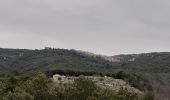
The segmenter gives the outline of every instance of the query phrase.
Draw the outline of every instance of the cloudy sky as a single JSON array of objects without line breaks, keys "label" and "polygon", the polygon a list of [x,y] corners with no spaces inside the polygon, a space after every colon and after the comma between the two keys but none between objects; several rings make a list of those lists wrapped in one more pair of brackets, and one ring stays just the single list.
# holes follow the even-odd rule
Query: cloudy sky
[{"label": "cloudy sky", "polygon": [[170,45],[169,47],[170,39],[170,0],[0,0],[0,47],[7,48],[26,48],[33,49],[37,48],[40,49],[46,46],[50,47],[61,48],[75,49],[88,51],[99,54],[113,55],[118,54],[134,53],[162,51],[170,51]]}]

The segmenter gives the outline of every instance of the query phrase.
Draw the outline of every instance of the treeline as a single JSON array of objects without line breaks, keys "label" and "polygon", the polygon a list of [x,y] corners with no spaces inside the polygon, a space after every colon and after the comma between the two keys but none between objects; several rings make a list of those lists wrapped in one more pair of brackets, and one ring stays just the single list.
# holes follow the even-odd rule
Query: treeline
[{"label": "treeline", "polygon": [[45,72],[47,76],[51,76],[51,78],[54,74],[58,74],[66,76],[78,76],[82,75],[89,76],[97,75],[101,76],[105,76],[106,74],[101,72],[91,71],[82,71],[68,70],[50,70]]},{"label": "treeline", "polygon": [[80,77],[77,79],[71,84],[61,84],[57,85],[49,80],[45,74],[41,73],[38,73],[32,77],[24,79],[24,80],[18,76],[7,77],[7,79],[1,80],[0,83],[0,100],[154,100],[154,96],[152,93],[148,92],[141,95],[135,94],[137,93],[130,92],[126,89],[121,88],[118,92],[108,89],[106,89],[99,87],[95,84],[94,84],[92,80],[84,78],[85,77]]},{"label": "treeline", "polygon": [[47,76],[51,76],[51,78],[54,74],[58,74],[66,76],[78,76],[82,75],[89,76],[103,76],[101,77],[105,76],[112,77],[116,79],[121,79],[127,82],[132,86],[142,91],[152,91],[153,89],[151,84],[148,79],[147,79],[143,76],[140,74],[130,73],[122,71],[120,71],[113,73],[96,72],[94,71],[81,71],[65,70],[54,70],[50,71],[47,71],[46,74]]}]

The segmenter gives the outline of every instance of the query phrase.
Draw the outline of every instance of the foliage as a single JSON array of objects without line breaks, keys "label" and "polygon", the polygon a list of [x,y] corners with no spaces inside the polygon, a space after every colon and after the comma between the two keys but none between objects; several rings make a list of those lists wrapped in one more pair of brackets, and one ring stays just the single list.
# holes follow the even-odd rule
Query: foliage
[{"label": "foliage", "polygon": [[[155,73],[169,73],[170,71],[170,53],[168,52],[158,52],[156,53],[146,53],[140,54],[124,55],[119,55],[120,59],[121,57],[121,62],[120,62],[122,66],[122,69],[134,72]],[[130,59],[134,59],[134,61],[129,61]]]},{"label": "foliage", "polygon": [[[45,74],[41,73],[39,73],[30,78],[25,81],[18,79],[14,76],[14,78],[8,78],[7,80],[1,81],[0,86],[0,100],[137,100],[138,98],[138,94],[131,92],[127,91],[127,90],[122,88],[119,92],[114,91],[110,89],[104,88],[102,88],[93,83],[93,81],[82,76],[74,80],[74,82],[69,84],[60,84],[56,85],[56,83],[48,83],[48,79]],[[146,96],[147,98],[149,97],[147,96]],[[149,100],[151,99],[146,99]]]},{"label": "foliage", "polygon": [[[110,57],[111,58],[115,59],[115,58],[119,61],[117,62],[111,62],[104,59],[100,56],[96,55],[90,55],[74,50],[60,49],[48,48],[41,50],[14,49],[10,49],[0,48],[0,81],[5,79],[3,78],[9,78],[10,75],[7,74],[12,74],[19,77],[11,77],[11,81],[14,81],[14,86],[13,83],[7,82],[3,83],[3,87],[6,87],[4,91],[14,91],[15,89],[15,85],[19,85],[29,79],[29,77],[25,78],[23,76],[27,75],[28,76],[35,72],[40,71],[47,72],[46,74],[50,76],[54,74],[55,73],[60,73],[67,76],[68,75],[78,76],[82,74],[85,75],[93,75],[110,76],[118,79],[122,79],[126,81],[128,81],[131,86],[135,87],[143,91],[145,90],[156,91],[157,95],[154,96],[160,96],[160,98],[165,97],[170,97],[168,93],[170,92],[169,86],[170,83],[169,78],[165,79],[163,75],[164,74],[169,74],[170,72],[170,53],[168,52],[149,53],[143,54],[139,54],[121,55]],[[157,76],[152,74],[156,74],[157,73],[164,78],[160,78],[157,82],[156,80],[152,85],[159,83],[159,81],[162,81],[160,85],[153,88],[152,87],[146,78],[143,78],[143,73],[144,74],[150,74],[151,77],[144,76],[147,77],[152,83],[153,79],[152,77],[158,78],[157,77]],[[134,73],[134,72],[142,74],[142,78],[140,75],[123,73],[116,73],[115,75],[111,72],[116,72],[121,70]],[[0,93],[2,94],[2,89],[0,89]],[[49,95],[51,95],[51,91],[49,91]],[[169,82],[165,85],[164,81],[165,82]],[[22,75],[22,79],[21,78]]]},{"label": "foliage", "polygon": [[87,56],[87,55],[82,53],[75,50],[59,49],[54,49],[52,48],[40,50],[35,50],[17,49],[4,49],[0,48],[0,70],[3,72],[9,72],[14,71],[31,73],[37,71],[45,71],[55,69],[65,69],[89,71],[113,71],[113,69],[118,68],[116,63],[113,63],[103,59],[99,56]]},{"label": "foliage", "polygon": [[33,96],[35,100],[48,100],[50,93],[49,95],[49,90],[47,84],[48,80],[47,82],[47,78],[44,74],[40,73],[38,74],[30,80],[26,81],[24,86],[25,90]]},{"label": "foliage", "polygon": [[143,100],[154,100],[154,94],[151,92],[146,92],[143,97]]},{"label": "foliage", "polygon": [[121,88],[118,93],[118,96],[120,100],[138,100],[138,98],[137,94],[132,92],[128,92],[128,90],[126,89]]},{"label": "foliage", "polygon": [[13,92],[11,91],[7,92],[5,95],[5,97],[4,95],[2,99],[5,100],[34,100],[33,96],[28,93],[21,88],[20,87],[16,87]]},{"label": "foliage", "polygon": [[130,73],[122,71],[120,71],[113,73],[106,73],[91,71],[81,71],[65,70],[50,70],[52,71],[48,71],[45,73],[49,76],[53,76],[51,75],[58,74],[68,76],[81,76],[79,75],[91,76],[95,75],[100,76],[107,76],[112,77],[116,79],[121,79],[127,82],[132,86],[136,88],[141,90],[142,91],[148,90],[151,91],[153,90],[152,87],[151,83],[147,80],[149,79],[144,78],[144,76],[140,74]]},{"label": "foliage", "polygon": [[147,90],[152,91],[153,90],[152,87],[151,83],[145,78],[143,78],[145,77],[139,74],[131,73],[129,73],[121,71],[118,72],[113,74],[113,77],[117,79],[121,79],[126,81],[129,82],[130,86],[131,84],[132,86],[137,88],[143,91]]}]

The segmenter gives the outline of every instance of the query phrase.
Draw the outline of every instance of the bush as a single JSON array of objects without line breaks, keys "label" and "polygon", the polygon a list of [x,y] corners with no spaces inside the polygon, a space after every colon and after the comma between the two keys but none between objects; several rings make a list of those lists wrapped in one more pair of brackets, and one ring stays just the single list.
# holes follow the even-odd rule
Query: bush
[{"label": "bush", "polygon": [[121,71],[116,73],[111,77],[113,77],[117,79],[121,79],[126,81],[129,82],[130,85],[142,91],[148,91],[146,90],[152,91],[153,90],[152,87],[151,83],[141,75],[140,74],[128,73]]},{"label": "bush", "polygon": [[146,92],[143,97],[143,100],[154,100],[154,94],[151,92]]},{"label": "bush", "polygon": [[[31,78],[30,78],[25,81],[21,80],[23,79],[18,79],[14,77],[1,82],[0,83],[0,100],[138,100],[138,96],[136,93],[130,92],[126,89],[121,89],[117,92],[112,90],[108,88],[103,88],[96,85],[93,81],[82,76],[76,79],[75,79],[73,83],[69,83],[65,84],[64,83],[60,84],[52,83],[48,83],[49,81],[45,74],[41,73],[39,73],[37,74]],[[153,95],[149,92],[144,95],[143,100],[153,100],[154,95]]]},{"label": "bush", "polygon": [[34,100],[33,96],[23,90],[22,88],[16,87],[13,92],[9,91],[3,98],[3,100]]}]

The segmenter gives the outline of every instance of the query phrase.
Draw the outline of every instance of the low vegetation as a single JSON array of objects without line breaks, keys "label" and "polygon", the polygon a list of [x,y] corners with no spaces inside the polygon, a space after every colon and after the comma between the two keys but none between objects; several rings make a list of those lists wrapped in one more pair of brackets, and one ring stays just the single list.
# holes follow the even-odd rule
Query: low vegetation
[{"label": "low vegetation", "polygon": [[114,73],[106,73],[91,71],[81,71],[65,70],[50,70],[52,71],[48,71],[45,73],[49,76],[53,76],[51,75],[58,74],[68,76],[78,76],[82,75],[89,76],[107,76],[111,77],[115,79],[121,79],[127,82],[132,86],[142,91],[149,90],[147,91],[151,91],[153,90],[152,87],[151,83],[142,75],[141,74],[129,73],[123,71],[119,71]]},{"label": "low vegetation", "polygon": [[102,88],[98,86],[92,81],[89,79],[85,78],[82,76],[77,79],[76,78],[72,84],[65,84],[55,85],[55,83],[49,80],[46,75],[42,73],[37,73],[39,74],[34,75],[31,77],[26,77],[28,78],[17,76],[10,76],[5,78],[7,79],[1,79],[0,88],[0,100],[154,100],[154,96],[150,93],[146,92],[148,93],[141,95],[135,94],[137,93],[130,92],[126,89],[122,88],[117,92],[112,90],[108,88]]},{"label": "low vegetation", "polygon": [[[143,91],[149,90],[154,92],[156,100],[170,100],[170,94],[169,96],[170,88],[170,52],[147,53],[139,54],[121,55],[113,56],[107,57],[109,56],[104,56],[104,57],[99,55],[91,54],[84,52],[80,52],[76,50],[59,49],[51,48],[47,48],[40,50],[15,49],[10,49],[0,48],[0,77],[4,78],[10,76],[7,74],[15,74],[15,75],[23,73],[22,76],[28,76],[38,71],[45,72],[49,71],[49,73],[45,73],[49,76],[56,72],[62,74],[79,76],[80,74],[87,75],[94,75],[108,76],[126,81],[132,86],[139,89]],[[63,74],[63,70],[65,71]]]}]

